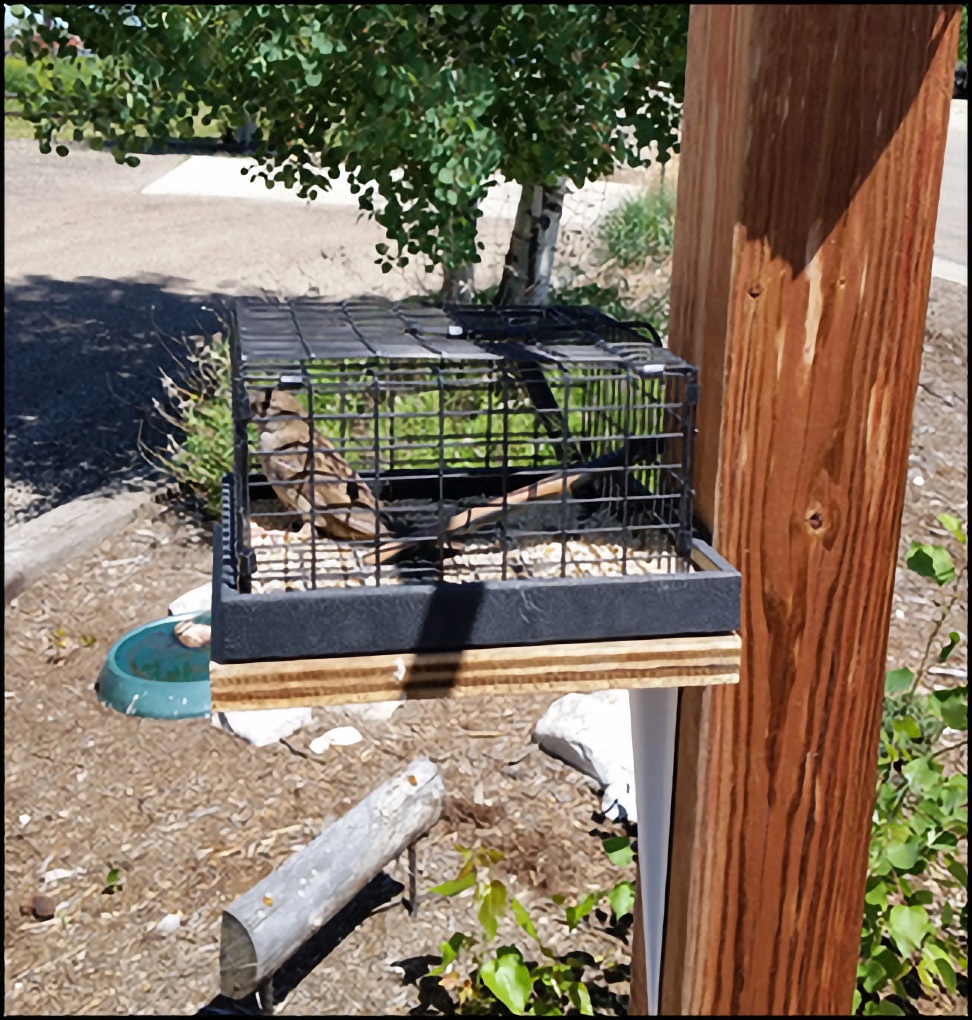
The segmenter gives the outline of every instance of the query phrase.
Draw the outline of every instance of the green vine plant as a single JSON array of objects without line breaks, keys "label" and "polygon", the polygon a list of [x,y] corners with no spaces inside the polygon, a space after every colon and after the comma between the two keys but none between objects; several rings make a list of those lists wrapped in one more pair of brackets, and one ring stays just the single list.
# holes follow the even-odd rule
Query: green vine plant
[{"label": "green vine plant", "polygon": [[[474,914],[480,931],[476,936],[457,931],[440,945],[441,963],[427,973],[449,997],[456,1013],[467,1015],[595,1015],[585,977],[591,958],[575,954],[558,956],[543,942],[529,913],[495,873],[495,868],[505,857],[499,850],[456,846],[464,861],[456,877],[434,888],[432,892],[451,897],[472,889]],[[564,923],[569,931],[575,931],[598,905],[606,899],[617,923],[631,913],[636,889],[631,881],[621,879],[610,889],[590,892],[575,903],[567,905],[565,896],[552,896],[552,902],[563,909]],[[623,868],[633,863],[634,853],[628,837],[612,837],[603,841],[604,850],[613,864]],[[508,919],[529,939],[529,951],[514,943],[496,944],[501,925]],[[592,959],[595,966],[603,966],[604,957]],[[538,952],[540,960],[531,958]]]},{"label": "green vine plant", "polygon": [[[943,667],[962,641],[958,631],[944,632],[951,613],[964,594],[961,583],[967,569],[966,534],[960,520],[946,513],[937,519],[953,538],[955,556],[943,545],[912,542],[906,560],[909,570],[934,582],[947,595],[930,632],[916,672],[900,667],[887,674],[879,756],[879,777],[873,820],[860,959],[853,1011],[865,1015],[904,1015],[903,1005],[921,996],[956,995],[967,971],[967,869],[962,859],[967,841],[967,776],[946,770],[944,758],[964,745],[968,721],[968,673]],[[930,691],[925,681],[952,677],[952,682]]]}]

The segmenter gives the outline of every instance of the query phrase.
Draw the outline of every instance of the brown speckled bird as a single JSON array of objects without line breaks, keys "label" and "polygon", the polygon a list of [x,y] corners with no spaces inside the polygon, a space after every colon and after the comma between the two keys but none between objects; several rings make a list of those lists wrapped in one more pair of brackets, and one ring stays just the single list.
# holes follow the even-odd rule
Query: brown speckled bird
[{"label": "brown speckled bird", "polygon": [[[304,408],[292,393],[269,389],[249,393],[249,401],[252,418],[260,432],[257,456],[278,497],[287,508],[301,513],[308,521],[313,507],[315,524],[333,539],[374,540],[377,528],[380,538],[391,537],[391,533],[381,519],[379,504],[368,485],[333,447],[330,441],[315,429],[311,437]],[[313,463],[313,486],[311,481]]]}]

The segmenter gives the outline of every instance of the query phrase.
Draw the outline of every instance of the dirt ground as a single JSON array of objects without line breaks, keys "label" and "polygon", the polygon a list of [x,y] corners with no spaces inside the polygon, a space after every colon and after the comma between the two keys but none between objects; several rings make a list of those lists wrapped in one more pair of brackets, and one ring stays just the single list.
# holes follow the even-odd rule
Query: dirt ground
[{"label": "dirt ground", "polygon": [[[604,856],[594,832],[615,833],[617,828],[594,819],[599,798],[582,777],[532,748],[529,731],[553,696],[406,704],[382,725],[357,724],[367,740],[308,761],[279,744],[257,749],[201,720],[174,723],[127,717],[101,706],[91,689],[110,642],[137,624],[164,615],[169,600],[206,579],[212,558],[206,533],[153,507],[117,538],[25,592],[5,616],[5,1003],[8,1014],[183,1014],[221,1006],[217,999],[220,910],[313,837],[327,818],[337,816],[420,754],[429,756],[442,770],[449,798],[445,816],[419,848],[420,890],[452,876],[461,862],[453,844],[490,846],[508,853],[507,870],[527,908],[543,905],[549,893],[582,893],[621,878]],[[418,990],[404,979],[423,963],[395,965],[436,951],[439,942],[470,923],[469,902],[428,897],[413,921],[401,904],[405,859],[311,944],[309,954],[278,981],[282,1014],[404,1014],[419,1004]],[[50,892],[59,905],[58,918],[45,923],[20,916],[20,901],[38,891]],[[571,946],[627,961],[622,938],[594,931]],[[349,721],[340,710],[317,710],[315,724],[290,740],[298,750],[326,729]],[[623,979],[602,991],[602,1002],[623,1005],[628,987]],[[166,937],[151,930],[170,912],[183,917],[179,931]],[[120,868],[122,891],[104,895],[105,878],[112,867]],[[358,920],[362,922],[320,962],[321,954]],[[48,885],[40,877],[56,869],[72,873]],[[57,647],[54,629],[63,627],[65,647]]]}]

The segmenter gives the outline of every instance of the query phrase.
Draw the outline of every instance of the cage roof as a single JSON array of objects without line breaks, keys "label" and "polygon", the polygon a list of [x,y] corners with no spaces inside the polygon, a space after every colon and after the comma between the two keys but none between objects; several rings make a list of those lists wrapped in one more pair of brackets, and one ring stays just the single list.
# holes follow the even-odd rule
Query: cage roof
[{"label": "cage roof", "polygon": [[307,297],[277,302],[247,297],[236,301],[233,320],[243,363],[254,366],[297,367],[309,362],[382,359],[440,361],[489,361],[505,359],[562,364],[623,363],[646,374],[685,364],[662,346],[656,330],[646,322],[620,322],[589,306],[500,307],[445,304],[441,306],[391,302],[378,297],[331,302]]}]

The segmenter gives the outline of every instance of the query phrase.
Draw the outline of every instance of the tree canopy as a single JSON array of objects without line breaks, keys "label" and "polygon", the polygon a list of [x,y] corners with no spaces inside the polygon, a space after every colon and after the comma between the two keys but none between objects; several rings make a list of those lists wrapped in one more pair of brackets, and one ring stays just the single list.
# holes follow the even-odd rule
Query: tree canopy
[{"label": "tree canopy", "polygon": [[[195,117],[253,119],[253,149],[268,183],[280,182],[307,198],[328,187],[344,167],[360,205],[383,226],[392,244],[378,246],[384,270],[422,253],[432,265],[458,266],[477,261],[476,226],[478,207],[497,174],[527,186],[550,185],[566,177],[577,186],[612,171],[617,164],[642,165],[650,148],[661,162],[676,148],[689,10],[686,5],[142,5],[61,5],[44,6],[45,24],[23,23],[16,37],[28,61],[41,61],[49,89],[20,97],[43,151],[68,152],[54,140],[67,124],[76,140],[111,149],[118,161],[134,163],[145,143],[192,137]],[[59,72],[78,55],[68,36],[78,36],[99,59],[84,77]]]}]

